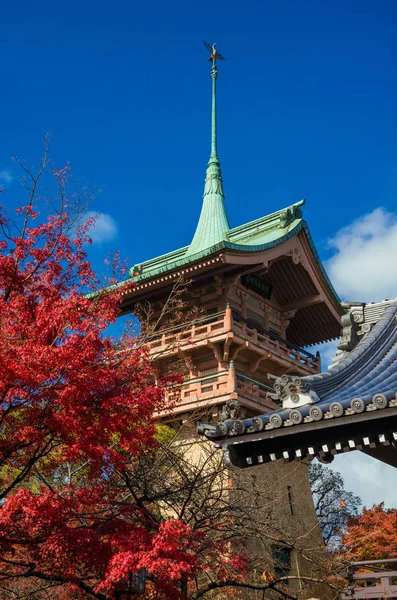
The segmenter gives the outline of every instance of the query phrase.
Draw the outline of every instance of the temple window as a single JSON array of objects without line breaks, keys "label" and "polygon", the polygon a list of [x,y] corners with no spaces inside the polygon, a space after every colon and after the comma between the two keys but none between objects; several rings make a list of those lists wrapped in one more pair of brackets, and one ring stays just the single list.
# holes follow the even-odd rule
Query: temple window
[{"label": "temple window", "polygon": [[272,551],[272,556],[274,563],[274,571],[277,578],[284,577],[288,576],[291,571],[291,548],[275,547]]}]

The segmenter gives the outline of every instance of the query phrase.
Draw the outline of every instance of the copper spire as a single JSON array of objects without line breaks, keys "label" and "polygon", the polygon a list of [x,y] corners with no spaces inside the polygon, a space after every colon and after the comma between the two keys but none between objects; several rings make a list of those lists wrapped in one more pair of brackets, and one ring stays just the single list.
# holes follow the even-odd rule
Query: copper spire
[{"label": "copper spire", "polygon": [[209,59],[213,63],[211,72],[212,84],[212,106],[211,129],[211,153],[207,168],[202,208],[199,220],[194,237],[186,253],[186,257],[192,255],[214,246],[227,238],[227,233],[230,229],[224,203],[224,198],[223,185],[220,164],[217,152],[217,124],[216,101],[216,81],[218,73],[216,69],[216,59],[225,60],[215,49],[216,44],[210,45],[204,42],[205,46],[211,51],[211,55]]}]

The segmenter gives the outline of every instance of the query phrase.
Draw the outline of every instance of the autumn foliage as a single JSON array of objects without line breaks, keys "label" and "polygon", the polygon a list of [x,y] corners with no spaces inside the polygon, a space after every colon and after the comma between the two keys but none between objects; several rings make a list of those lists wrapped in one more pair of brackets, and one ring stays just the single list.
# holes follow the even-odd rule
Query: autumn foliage
[{"label": "autumn foliage", "polygon": [[195,538],[187,524],[174,520],[152,521],[132,496],[122,495],[114,482],[125,464],[143,452],[148,453],[155,447],[153,414],[163,407],[165,389],[175,381],[175,375],[158,372],[143,350],[127,335],[116,343],[106,335],[108,325],[114,322],[120,311],[120,290],[114,286],[99,294],[100,283],[90,267],[83,247],[89,240],[89,224],[74,224],[66,192],[69,168],[51,172],[58,187],[61,208],[54,215],[39,215],[36,196],[39,176],[27,171],[28,202],[10,216],[2,209],[0,213],[0,375],[0,571],[4,590],[29,580],[56,583],[67,597],[80,593],[99,598],[111,597],[116,584],[130,572],[145,568],[160,594],[195,568],[197,561],[194,551]]},{"label": "autumn foliage", "polygon": [[378,504],[369,509],[365,508],[360,516],[350,518],[348,523],[347,530],[342,539],[342,545],[344,557],[352,561],[393,558],[397,558],[397,509],[391,509],[385,510],[383,504]]},{"label": "autumn foliage", "polygon": [[[289,582],[299,577],[286,574],[275,576],[274,548],[294,549],[295,540],[281,531],[281,522],[273,518],[286,493],[283,485],[279,503],[271,485],[254,477],[248,487],[244,478],[231,477],[219,452],[174,429],[156,425],[154,416],[165,407],[166,392],[182,377],[151,361],[143,341],[126,332],[115,341],[106,333],[119,315],[122,297],[133,283],[118,285],[114,270],[118,267],[118,259],[111,263],[113,271],[105,283],[95,275],[85,253],[93,220],[85,221],[74,196],[68,193],[69,167],[49,172],[58,192],[47,205],[38,190],[41,178],[50,168],[46,154],[36,173],[23,166],[27,201],[14,212],[0,209],[0,597],[71,600],[95,598],[105,600],[114,599],[134,575],[146,574],[146,589],[139,598],[162,600],[198,599],[221,590],[222,597],[239,597],[247,588],[262,595],[268,588],[285,594]],[[316,564],[313,557],[314,581],[318,581]]]}]

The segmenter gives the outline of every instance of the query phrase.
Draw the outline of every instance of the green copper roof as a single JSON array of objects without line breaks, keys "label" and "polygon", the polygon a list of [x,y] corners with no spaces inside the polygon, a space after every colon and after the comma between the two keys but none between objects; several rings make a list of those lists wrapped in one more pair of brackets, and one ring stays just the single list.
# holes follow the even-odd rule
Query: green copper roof
[{"label": "green copper roof", "polygon": [[[335,298],[339,302],[340,300],[330,281],[319,256],[315,246],[307,224],[302,217],[300,206],[304,204],[304,199],[286,208],[230,230],[228,236],[230,241],[225,240],[189,256],[187,252],[189,247],[185,247],[150,260],[135,266],[130,271],[130,275],[137,283],[147,279],[164,274],[174,269],[183,267],[198,260],[212,255],[224,249],[228,249],[245,252],[257,252],[273,248],[283,243],[303,230],[313,253],[315,259],[324,278]],[[123,286],[129,280],[118,283]]]},{"label": "green copper roof", "polygon": [[195,253],[190,253],[191,245],[160,256],[133,267],[130,271],[130,275],[135,277],[135,282],[146,278],[151,277],[209,255],[222,248],[231,248],[243,251],[256,251],[272,247],[281,243],[290,237],[290,232],[297,233],[297,227],[303,222],[300,208],[304,203],[304,199],[286,208],[248,223],[229,230],[227,235],[228,239],[223,239],[205,248],[199,249]]},{"label": "green copper roof", "polygon": [[[222,241],[193,255],[187,255],[188,246],[179,249],[134,266],[130,270],[130,275],[136,283],[158,276],[163,275],[175,269],[183,267],[203,258],[208,257],[225,249],[229,249],[244,252],[258,252],[277,247],[303,230],[314,257],[323,276],[336,301],[341,302],[329,279],[315,246],[307,224],[302,217],[300,207],[306,201],[302,200],[286,208],[230,230],[228,236],[231,241]],[[128,279],[119,282],[110,288],[116,288],[123,286],[132,280]]]},{"label": "green copper roof", "polygon": [[191,247],[185,247],[145,262],[132,268],[130,274],[135,277],[135,282],[163,273],[172,269],[195,261],[205,256],[210,255],[223,248],[229,248],[244,251],[257,251],[275,246],[281,243],[297,232],[303,222],[300,207],[305,201],[301,201],[291,206],[228,231],[228,240],[223,239],[208,247],[199,250],[193,254],[188,253]]},{"label": "green copper roof", "polygon": [[192,241],[189,248],[186,253],[186,256],[191,256],[220,242],[227,239],[227,233],[230,229],[225,209],[224,198],[223,185],[219,159],[217,153],[216,88],[216,80],[218,74],[214,66],[211,72],[212,84],[212,116],[211,139],[211,152],[206,174],[202,208],[199,221]]}]

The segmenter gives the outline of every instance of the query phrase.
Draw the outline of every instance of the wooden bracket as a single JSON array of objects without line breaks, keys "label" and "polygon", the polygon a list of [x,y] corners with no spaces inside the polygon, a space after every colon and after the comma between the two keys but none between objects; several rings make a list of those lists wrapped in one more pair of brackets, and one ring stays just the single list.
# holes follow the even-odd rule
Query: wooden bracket
[{"label": "wooden bracket", "polygon": [[250,342],[246,341],[235,349],[231,357],[231,360],[235,360],[240,352],[245,349],[249,348],[251,346]]},{"label": "wooden bracket", "polygon": [[229,333],[226,338],[225,340],[223,354],[223,361],[225,362],[229,362],[229,355],[230,347],[234,337],[233,333]]},{"label": "wooden bracket", "polygon": [[259,365],[263,360],[266,360],[267,356],[259,356],[256,360],[249,365],[249,370],[253,373],[255,372]]},{"label": "wooden bracket", "polygon": [[220,347],[211,341],[209,340],[207,340],[207,345],[213,350],[215,358],[217,359],[218,363],[222,363],[223,361],[223,357],[222,352]]}]

